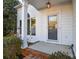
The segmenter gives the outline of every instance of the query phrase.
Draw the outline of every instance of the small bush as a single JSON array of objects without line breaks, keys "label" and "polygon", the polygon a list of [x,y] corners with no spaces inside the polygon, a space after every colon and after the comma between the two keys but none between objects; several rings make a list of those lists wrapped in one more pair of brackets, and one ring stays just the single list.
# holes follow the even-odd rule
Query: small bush
[{"label": "small bush", "polygon": [[9,36],[3,37],[3,58],[6,59],[16,59],[16,54],[20,54],[21,52],[21,48],[22,40],[21,40],[15,36],[11,36],[13,35]]},{"label": "small bush", "polygon": [[64,53],[62,53],[58,51],[59,52],[52,53],[52,55],[49,55],[49,59],[73,59],[71,57]]}]

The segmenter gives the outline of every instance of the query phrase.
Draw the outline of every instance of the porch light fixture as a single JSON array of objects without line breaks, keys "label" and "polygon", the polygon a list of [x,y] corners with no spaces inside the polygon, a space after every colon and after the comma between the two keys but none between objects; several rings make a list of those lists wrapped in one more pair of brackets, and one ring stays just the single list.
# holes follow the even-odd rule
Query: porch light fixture
[{"label": "porch light fixture", "polygon": [[49,0],[48,1],[46,4],[47,4],[47,8],[50,8],[51,6],[51,2],[50,4]]}]

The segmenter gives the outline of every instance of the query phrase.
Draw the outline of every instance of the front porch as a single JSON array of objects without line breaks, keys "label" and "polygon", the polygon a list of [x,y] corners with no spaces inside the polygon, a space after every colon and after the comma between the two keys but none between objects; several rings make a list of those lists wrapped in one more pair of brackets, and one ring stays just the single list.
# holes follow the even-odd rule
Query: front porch
[{"label": "front porch", "polygon": [[[39,57],[41,53],[45,55],[46,55],[46,56],[59,51],[64,52],[70,56],[72,56],[73,58],[74,53],[72,52],[74,48],[74,52],[75,50],[75,28],[74,30],[75,26],[75,23],[73,23],[77,20],[75,20],[75,16],[73,16],[75,12],[74,8],[75,2],[74,4],[74,0],[59,0],[61,1],[55,0],[57,1],[52,0],[50,1],[52,5],[51,4],[51,8],[47,8],[45,2],[46,4],[47,0],[34,0],[36,1],[28,0],[30,1],[26,0],[22,0],[24,1],[19,5],[15,7],[17,10],[17,37],[20,37],[23,41],[22,49],[24,57],[25,56],[30,55],[32,52],[35,55],[39,55]],[[33,43],[38,41],[41,41],[37,43],[36,43],[33,45],[28,46],[28,42],[32,42]],[[71,46],[73,44],[74,46],[71,50]]]},{"label": "front porch", "polygon": [[41,42],[43,41],[39,42],[38,42],[34,44],[29,46],[29,47],[22,50],[22,55],[26,57],[23,58],[28,58],[26,59],[31,58],[44,59],[48,59],[49,55],[51,55],[53,53],[57,52],[61,52],[66,54],[72,57],[73,57],[73,55],[71,47],[72,46],[64,45],[59,44],[61,45],[57,44],[51,43]]}]

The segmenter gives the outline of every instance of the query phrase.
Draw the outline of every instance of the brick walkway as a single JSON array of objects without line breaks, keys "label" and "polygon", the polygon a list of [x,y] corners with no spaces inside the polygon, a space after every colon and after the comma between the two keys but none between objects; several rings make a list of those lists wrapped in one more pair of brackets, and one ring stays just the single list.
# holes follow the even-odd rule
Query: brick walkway
[{"label": "brick walkway", "polygon": [[38,51],[28,48],[24,49],[22,49],[22,55],[25,56],[23,59],[48,59],[48,54],[43,53],[39,51]]}]

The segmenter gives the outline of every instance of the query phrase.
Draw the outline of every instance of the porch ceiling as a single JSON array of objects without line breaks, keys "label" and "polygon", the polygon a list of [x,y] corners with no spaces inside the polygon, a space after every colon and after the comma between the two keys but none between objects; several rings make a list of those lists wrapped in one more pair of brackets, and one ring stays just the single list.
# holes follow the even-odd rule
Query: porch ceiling
[{"label": "porch ceiling", "polygon": [[[35,8],[39,10],[40,9],[42,9],[47,8],[46,3],[49,1],[47,0],[28,0],[30,4],[32,4]],[[67,2],[71,2],[73,0],[49,0],[52,6],[58,4],[66,3]]]}]

